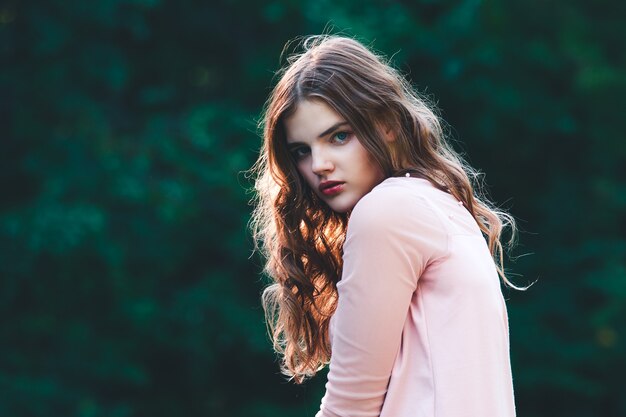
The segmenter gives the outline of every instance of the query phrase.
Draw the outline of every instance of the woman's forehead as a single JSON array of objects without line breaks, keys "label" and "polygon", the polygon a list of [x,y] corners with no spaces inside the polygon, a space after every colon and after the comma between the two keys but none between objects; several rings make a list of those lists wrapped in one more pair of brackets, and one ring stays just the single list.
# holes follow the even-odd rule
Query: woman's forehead
[{"label": "woman's forehead", "polygon": [[332,133],[333,128],[337,128],[347,123],[346,119],[321,100],[303,100],[296,106],[295,110],[289,117],[285,118],[283,122],[288,143],[295,142],[310,142],[326,135]]}]

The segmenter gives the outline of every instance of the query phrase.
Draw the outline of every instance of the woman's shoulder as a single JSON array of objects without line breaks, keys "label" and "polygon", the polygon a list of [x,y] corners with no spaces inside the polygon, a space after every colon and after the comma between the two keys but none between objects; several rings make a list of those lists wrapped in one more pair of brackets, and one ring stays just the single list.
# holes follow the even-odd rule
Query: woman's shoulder
[{"label": "woman's shoulder", "polygon": [[418,205],[422,205],[425,199],[432,199],[435,193],[441,192],[434,187],[428,180],[420,178],[390,177],[384,180],[373,188],[370,192],[361,198],[355,207],[355,211],[359,206],[375,210],[378,208],[383,208],[387,210],[398,211],[402,212],[405,207]]},{"label": "woman's shoulder", "polygon": [[357,240],[364,240],[397,244],[400,242],[415,251],[431,256],[444,254],[447,249],[447,228],[442,219],[434,199],[440,198],[437,194],[433,194],[433,190],[442,193],[426,180],[414,178],[405,178],[391,177],[378,184],[355,205],[348,222],[347,241],[353,243]]},{"label": "woman's shoulder", "polygon": [[433,191],[439,192],[439,190],[428,180],[424,178],[412,177],[388,177],[372,189],[372,192],[383,193],[394,193],[406,195],[409,193],[424,195],[428,194]]},{"label": "woman's shoulder", "polygon": [[475,219],[465,207],[463,203],[455,198],[452,194],[439,188],[426,179],[408,177],[389,177],[376,186],[357,203],[350,218],[350,223],[355,218],[354,222],[366,227],[368,224],[379,225],[384,228],[395,225],[399,227],[412,227],[412,230],[428,231],[432,234],[436,234],[440,231],[449,235],[470,235],[483,236]]},{"label": "woman's shoulder", "polygon": [[427,180],[419,178],[389,177],[374,187],[371,191],[361,198],[354,208],[350,216],[350,223],[356,223],[371,227],[379,225],[401,225],[406,226],[417,221],[437,221],[436,216],[432,209],[431,199],[436,198],[436,192],[440,192]]}]

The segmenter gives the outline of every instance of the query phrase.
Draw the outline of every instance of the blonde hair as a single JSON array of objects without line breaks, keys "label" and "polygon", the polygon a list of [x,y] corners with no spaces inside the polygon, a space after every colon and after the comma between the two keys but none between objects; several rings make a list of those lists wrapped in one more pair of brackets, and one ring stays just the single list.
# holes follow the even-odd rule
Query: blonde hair
[{"label": "blonde hair", "polygon": [[[331,359],[328,332],[329,321],[337,305],[337,285],[342,273],[342,253],[349,213],[336,213],[320,200],[299,174],[286,146],[284,120],[291,115],[302,100],[309,99],[321,100],[348,121],[362,145],[380,166],[386,177],[395,176],[400,172],[410,169],[461,200],[475,219],[486,239],[500,276],[506,285],[520,290],[506,278],[503,266],[502,230],[507,226],[511,228],[510,246],[515,242],[516,228],[513,216],[492,206],[480,192],[480,174],[468,165],[447,143],[438,117],[407,81],[388,62],[354,39],[330,35],[307,37],[302,44],[302,51],[288,57],[288,65],[279,72],[280,79],[269,96],[261,123],[264,141],[259,157],[251,171],[255,176],[255,206],[250,223],[256,247],[267,258],[264,271],[273,281],[264,291],[262,296],[269,332],[276,350],[281,356],[281,371],[299,383],[319,370]],[[396,136],[393,147],[387,145],[381,134],[381,125],[391,128]]]}]

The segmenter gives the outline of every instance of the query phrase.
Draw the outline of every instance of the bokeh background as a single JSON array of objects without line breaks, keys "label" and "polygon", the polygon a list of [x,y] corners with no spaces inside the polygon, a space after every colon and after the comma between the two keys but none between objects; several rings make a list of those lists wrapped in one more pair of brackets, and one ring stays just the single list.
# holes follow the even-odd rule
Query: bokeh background
[{"label": "bokeh background", "polygon": [[0,415],[10,417],[42,416],[195,417],[314,416],[323,393],[325,373],[298,387],[281,377],[266,334],[259,295],[265,281],[247,229],[251,181],[244,174],[256,158],[260,144],[257,123],[285,42],[296,36],[331,31],[355,36],[390,57],[422,93],[437,101],[458,150],[485,175],[491,197],[516,217],[523,232],[506,268],[518,284],[537,283],[525,292],[505,290],[510,315],[512,362],[519,417],[626,416],[625,376],[626,370],[626,103],[626,2],[602,0],[541,1],[533,0],[398,1],[368,0],[206,1],[114,0],[65,1],[0,1]]}]

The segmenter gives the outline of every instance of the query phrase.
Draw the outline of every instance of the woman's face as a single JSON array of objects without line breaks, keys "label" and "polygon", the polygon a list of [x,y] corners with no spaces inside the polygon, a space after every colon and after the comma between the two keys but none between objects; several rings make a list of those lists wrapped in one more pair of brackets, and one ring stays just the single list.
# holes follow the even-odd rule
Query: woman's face
[{"label": "woman's face", "polygon": [[350,211],[361,198],[384,179],[383,171],[358,140],[347,121],[321,100],[304,100],[299,103],[294,114],[284,121],[288,148],[294,159],[300,173],[313,190],[332,210],[342,213]]}]

